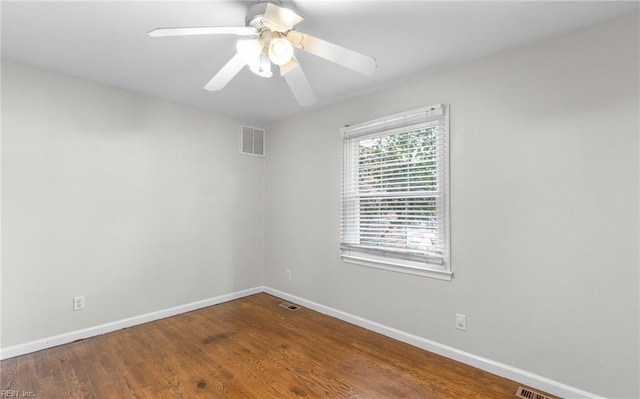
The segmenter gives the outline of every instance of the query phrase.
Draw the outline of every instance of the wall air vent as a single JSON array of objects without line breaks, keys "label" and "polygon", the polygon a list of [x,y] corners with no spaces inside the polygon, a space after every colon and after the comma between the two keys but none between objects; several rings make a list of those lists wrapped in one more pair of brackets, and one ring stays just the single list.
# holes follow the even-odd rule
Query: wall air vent
[{"label": "wall air vent", "polygon": [[524,387],[519,387],[516,393],[516,397],[524,399],[554,399],[551,397]]},{"label": "wall air vent", "polygon": [[243,154],[264,157],[265,155],[265,130],[258,128],[242,125],[240,133],[240,152]]}]

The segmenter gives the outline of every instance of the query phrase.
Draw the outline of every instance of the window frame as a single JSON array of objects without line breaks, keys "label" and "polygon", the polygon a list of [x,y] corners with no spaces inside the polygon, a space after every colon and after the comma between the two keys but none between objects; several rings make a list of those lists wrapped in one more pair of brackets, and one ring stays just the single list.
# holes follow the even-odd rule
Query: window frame
[{"label": "window frame", "polygon": [[[348,125],[340,130],[343,141],[341,228],[342,230],[340,247],[342,260],[347,263],[450,281],[453,276],[450,259],[450,189],[449,185],[450,167],[450,157],[449,106],[444,104],[437,104],[386,116],[353,125]],[[348,151],[354,151],[352,140],[362,141],[376,137],[382,137],[394,135],[403,129],[403,125],[393,124],[394,121],[409,119],[421,114],[425,115],[424,122],[417,120],[416,124],[424,123],[428,125],[429,119],[439,121],[435,123],[442,128],[437,132],[438,152],[437,165],[444,169],[443,173],[437,173],[438,179],[438,185],[441,189],[443,198],[436,212],[441,212],[445,220],[440,224],[444,230],[442,234],[442,256],[438,258],[425,256],[423,260],[415,260],[405,254],[401,256],[395,256],[389,251],[357,248],[344,243],[343,236],[351,234],[361,234],[357,231],[351,231],[345,228],[346,206],[345,191],[349,185],[353,185],[353,179],[358,179],[358,166],[360,159],[359,155],[354,158]]]}]

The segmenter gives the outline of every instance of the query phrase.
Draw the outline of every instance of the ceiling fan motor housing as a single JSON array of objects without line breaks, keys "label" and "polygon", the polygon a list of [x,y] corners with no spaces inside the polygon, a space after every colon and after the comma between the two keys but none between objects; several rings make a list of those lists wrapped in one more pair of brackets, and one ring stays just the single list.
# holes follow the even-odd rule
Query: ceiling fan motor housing
[{"label": "ceiling fan motor housing", "polygon": [[273,4],[277,5],[283,3],[280,1],[266,1],[264,2],[259,2],[251,6],[247,11],[245,21],[246,27],[251,27],[256,29],[263,44],[265,53],[266,54],[269,48],[272,39],[276,39],[284,36],[278,32],[272,32],[264,23],[264,17],[268,4]]},{"label": "ceiling fan motor housing", "polygon": [[[266,12],[267,5],[272,4],[282,8],[282,0],[270,0],[268,1],[261,1],[249,7],[246,14],[245,21],[245,26],[254,28],[260,31],[264,26],[263,19]],[[291,7],[285,7],[289,9]]]}]

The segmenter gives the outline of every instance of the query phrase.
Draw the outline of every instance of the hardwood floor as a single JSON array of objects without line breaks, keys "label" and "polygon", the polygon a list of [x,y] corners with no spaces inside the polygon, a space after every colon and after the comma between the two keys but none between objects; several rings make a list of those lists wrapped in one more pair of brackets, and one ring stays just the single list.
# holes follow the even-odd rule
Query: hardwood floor
[{"label": "hardwood floor", "polygon": [[85,398],[252,398],[479,398],[495,399],[515,397],[517,383],[416,348],[305,308],[293,312],[277,306],[284,301],[266,294],[253,296],[7,360],[0,362],[0,389],[33,392],[36,398],[48,399]]}]

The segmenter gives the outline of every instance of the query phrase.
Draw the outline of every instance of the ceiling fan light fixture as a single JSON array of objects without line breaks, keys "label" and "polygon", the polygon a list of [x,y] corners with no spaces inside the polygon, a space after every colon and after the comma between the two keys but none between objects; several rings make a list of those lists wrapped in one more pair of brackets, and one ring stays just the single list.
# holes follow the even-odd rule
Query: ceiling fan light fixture
[{"label": "ceiling fan light fixture", "polygon": [[256,62],[250,65],[250,71],[263,78],[268,78],[272,77],[271,62],[269,58],[263,54],[259,54],[258,62]]},{"label": "ceiling fan light fixture", "polygon": [[247,66],[253,73],[265,78],[272,77],[272,63],[278,65],[278,69],[300,105],[309,105],[316,101],[316,96],[303,70],[294,55],[294,48],[335,63],[367,75],[373,74],[377,68],[376,58],[371,57],[295,30],[295,26],[305,19],[288,8],[282,6],[283,0],[256,0],[258,1],[246,11],[245,26],[227,27],[209,26],[157,28],[148,33],[150,37],[205,35],[235,35],[244,37],[248,40],[237,40],[236,45],[237,52],[214,76],[205,86],[205,90],[218,91],[222,89]]},{"label": "ceiling fan light fixture", "polygon": [[280,66],[286,64],[290,61],[293,56],[294,51],[293,46],[289,40],[285,38],[277,38],[272,40],[269,45],[268,54],[271,61],[275,64]]},{"label": "ceiling fan light fixture", "polygon": [[261,54],[263,50],[263,42],[259,39],[250,39],[248,40],[238,40],[236,43],[236,49],[238,53],[246,65],[252,65],[258,62],[258,58]]}]

